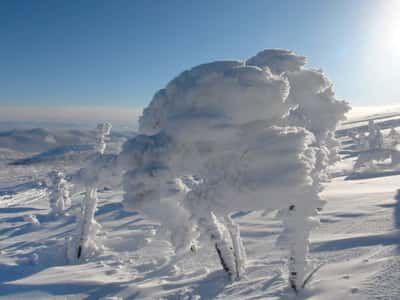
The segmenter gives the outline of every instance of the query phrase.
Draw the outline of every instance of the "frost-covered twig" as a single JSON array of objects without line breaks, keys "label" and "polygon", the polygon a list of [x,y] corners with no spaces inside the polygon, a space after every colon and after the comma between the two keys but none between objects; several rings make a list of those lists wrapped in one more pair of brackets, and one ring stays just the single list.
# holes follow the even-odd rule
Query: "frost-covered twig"
[{"label": "frost-covered twig", "polygon": [[234,222],[228,215],[226,218],[225,216],[225,221],[226,225],[231,237],[233,247],[233,251],[235,259],[236,269],[236,275],[237,279],[241,279],[239,278],[244,274],[246,265],[246,254],[242,239],[241,240],[239,225],[235,223]]},{"label": "frost-covered twig", "polygon": [[230,279],[239,278],[239,271],[237,268],[237,261],[235,255],[234,247],[231,235],[226,226],[218,220],[216,216],[211,212],[210,221],[210,236],[218,255],[221,264],[223,268],[229,275]]}]

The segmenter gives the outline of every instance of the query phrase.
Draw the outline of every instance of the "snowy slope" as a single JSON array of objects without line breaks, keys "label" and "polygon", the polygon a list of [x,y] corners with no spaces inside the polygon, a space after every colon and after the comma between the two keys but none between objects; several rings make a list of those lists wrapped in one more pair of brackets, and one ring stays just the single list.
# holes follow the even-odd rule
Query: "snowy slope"
[{"label": "snowy slope", "polygon": [[348,121],[343,123],[350,123],[362,121],[367,121],[370,119],[375,119],[373,120],[395,117],[400,115],[400,105],[392,105],[388,106],[356,106],[351,109],[347,115]]},{"label": "snowy slope", "polygon": [[[0,295],[1,299],[48,298],[52,299],[58,296],[72,296],[77,299],[96,299],[108,296],[119,297],[123,299],[223,299],[292,299],[291,291],[286,289],[286,280],[283,271],[285,255],[273,244],[282,228],[280,222],[272,215],[264,216],[258,212],[237,214],[236,220],[240,223],[245,244],[250,259],[246,278],[233,284],[226,282],[225,275],[220,269],[213,251],[205,248],[178,261],[174,261],[171,245],[153,235],[159,225],[144,219],[139,214],[123,212],[121,202],[121,192],[103,192],[96,219],[103,225],[106,250],[103,255],[79,265],[68,265],[65,259],[64,239],[73,228],[73,208],[68,216],[55,221],[48,217],[48,200],[44,190],[32,189],[13,195],[1,196],[0,219],[0,275]],[[389,299],[398,299],[400,292],[397,283],[400,279],[398,248],[399,235],[396,230],[394,192],[399,185],[400,175],[391,177],[354,181],[344,181],[342,176],[329,184],[323,195],[328,202],[322,214],[322,224],[312,235],[311,257],[316,266],[324,264],[314,277],[303,296],[310,299],[375,299],[379,296],[385,296]],[[40,228],[36,229],[22,218],[28,214],[35,214],[41,223]],[[76,195],[73,200],[75,204],[83,195]]]},{"label": "snowy slope", "polygon": [[60,160],[64,163],[73,163],[74,161],[78,161],[82,159],[86,155],[90,153],[90,151],[94,149],[93,145],[85,144],[80,144],[76,145],[67,145],[54,148],[26,158],[16,160],[11,163],[13,165],[26,165],[42,163],[53,163]]},{"label": "snowy slope", "polygon": [[[239,224],[249,260],[246,277],[233,283],[228,282],[212,247],[203,247],[178,259],[174,254],[171,245],[163,239],[161,226],[137,213],[124,211],[121,204],[123,191],[117,190],[99,192],[100,201],[95,219],[102,225],[102,237],[105,247],[103,254],[78,264],[71,264],[66,261],[65,239],[75,229],[75,217],[82,194],[77,193],[72,196],[73,205],[66,216],[55,218],[49,217],[48,193],[40,183],[48,171],[52,170],[52,165],[10,166],[0,163],[0,299],[214,299],[311,299],[316,300],[351,299],[400,299],[400,266],[399,245],[400,207],[394,198],[396,190],[400,188],[400,176],[371,177],[358,180],[347,180],[343,174],[349,174],[355,157],[349,157],[335,166],[331,172],[337,176],[327,185],[321,197],[328,201],[321,213],[321,224],[311,235],[310,259],[316,267],[321,266],[302,293],[296,296],[287,287],[286,269],[287,253],[276,246],[276,240],[283,228],[280,219],[273,213],[265,215],[261,212],[239,212],[233,216]],[[33,214],[39,221],[41,226],[34,226],[26,217]],[[74,172],[72,167],[66,172]]]},{"label": "snowy slope", "polygon": [[347,115],[347,120],[341,123],[341,124],[337,131],[337,136],[343,136],[348,134],[350,130],[359,129],[365,130],[367,127],[368,121],[373,120],[378,124],[381,129],[385,129],[395,127],[400,127],[400,106],[396,105],[397,106],[369,107],[353,107]]}]

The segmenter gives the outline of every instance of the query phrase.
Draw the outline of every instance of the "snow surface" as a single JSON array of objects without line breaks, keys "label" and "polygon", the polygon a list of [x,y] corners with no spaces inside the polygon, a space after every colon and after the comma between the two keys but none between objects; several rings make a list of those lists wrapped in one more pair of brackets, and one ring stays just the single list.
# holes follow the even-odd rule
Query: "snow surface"
[{"label": "snow surface", "polygon": [[[344,155],[345,159],[331,169],[331,174],[338,174],[326,187],[321,196],[327,203],[320,215],[322,224],[312,232],[310,258],[315,266],[321,266],[302,293],[296,296],[287,287],[286,254],[275,244],[284,227],[275,212],[268,213],[245,211],[234,213],[233,220],[239,224],[248,259],[246,277],[232,283],[227,281],[213,249],[205,246],[184,256],[175,256],[172,245],[166,241],[160,231],[160,224],[148,219],[136,212],[126,212],[121,204],[123,196],[121,188],[100,191],[96,219],[102,226],[101,233],[105,248],[101,255],[78,264],[69,264],[66,260],[65,240],[75,228],[75,214],[79,209],[83,194],[78,193],[72,194],[72,205],[65,216],[55,219],[49,216],[49,203],[45,187],[41,182],[52,169],[52,165],[12,166],[0,162],[0,299],[301,299],[324,300],[351,299],[400,299],[400,263],[399,248],[400,207],[395,195],[400,186],[400,175],[386,176],[377,170],[375,174],[362,179],[351,180],[346,177],[352,172],[354,157]],[[80,166],[70,166],[69,173]]]}]

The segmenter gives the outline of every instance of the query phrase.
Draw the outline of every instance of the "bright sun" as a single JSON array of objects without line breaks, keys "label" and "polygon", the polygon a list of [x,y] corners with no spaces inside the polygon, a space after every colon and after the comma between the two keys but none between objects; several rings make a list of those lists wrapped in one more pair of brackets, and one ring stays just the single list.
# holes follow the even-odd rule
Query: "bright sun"
[{"label": "bright sun", "polygon": [[391,1],[384,1],[383,12],[377,25],[377,30],[376,34],[379,42],[379,48],[389,54],[396,56],[400,56],[400,0],[393,0]]}]

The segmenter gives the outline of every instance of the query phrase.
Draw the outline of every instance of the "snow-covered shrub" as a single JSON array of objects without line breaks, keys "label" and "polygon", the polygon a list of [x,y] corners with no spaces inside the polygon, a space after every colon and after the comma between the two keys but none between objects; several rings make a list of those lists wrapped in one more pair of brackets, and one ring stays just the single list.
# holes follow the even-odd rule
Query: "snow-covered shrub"
[{"label": "snow-covered shrub", "polygon": [[400,141],[400,135],[393,127],[388,135],[384,137],[378,125],[371,119],[368,124],[368,135],[365,149],[361,149],[353,168],[355,172],[364,171],[379,171],[378,163],[382,163],[385,161],[390,160],[391,164],[386,164],[387,167],[397,167],[400,163],[400,150],[398,146]]},{"label": "snow-covered shrub", "polygon": [[65,181],[65,176],[63,172],[55,171],[49,174],[49,196],[50,210],[50,214],[55,216],[64,214],[67,207],[71,205],[71,201],[70,198],[68,184],[66,180]]},{"label": "snow-covered shrub", "polygon": [[398,150],[400,143],[400,134],[393,126],[390,131],[387,137],[388,143],[388,145],[391,149]]},{"label": "snow-covered shrub", "polygon": [[370,120],[368,124],[368,131],[369,133],[368,138],[369,150],[375,150],[382,149],[384,145],[383,136],[381,131],[377,125],[375,124],[373,120]]},{"label": "snow-covered shrub", "polygon": [[67,241],[68,245],[68,252],[69,260],[73,261],[92,256],[98,253],[103,248],[100,242],[96,237],[101,226],[94,218],[97,207],[98,198],[97,191],[99,184],[103,185],[117,180],[112,175],[115,171],[116,155],[105,155],[106,144],[107,138],[111,130],[111,123],[103,123],[98,125],[96,131],[97,143],[95,148],[95,152],[86,163],[86,166],[79,171],[78,176],[80,184],[84,187],[85,193],[81,206],[80,214],[77,217],[78,221],[74,236]]},{"label": "snow-covered shrub", "polygon": [[211,238],[214,243],[220,262],[223,268],[228,274],[231,279],[235,278],[240,276],[240,271],[238,268],[237,261],[235,255],[233,242],[232,237],[226,226],[220,222],[213,212],[211,212],[211,219],[210,226],[208,226],[209,233]]},{"label": "snow-covered shrub", "polygon": [[241,240],[239,225],[235,223],[234,222],[230,217],[231,216],[226,216],[225,219],[225,224],[228,230],[231,237],[233,249],[233,251],[235,258],[236,278],[240,278],[241,274],[243,274],[245,271],[246,258],[246,254],[242,239]]},{"label": "snow-covered shrub", "polygon": [[369,150],[369,144],[368,137],[364,131],[362,131],[356,134],[352,135],[351,136],[352,140],[356,147],[355,150],[360,152]]},{"label": "snow-covered shrub", "polygon": [[[246,62],[234,61],[222,61],[198,66],[181,74],[156,94],[139,121],[140,135],[124,144],[120,159],[128,170],[124,177],[124,205],[129,208],[142,211],[149,216],[160,220],[167,226],[157,212],[165,192],[162,187],[169,180],[192,175],[199,180],[186,185],[187,190],[172,204],[179,213],[175,217],[183,225],[192,226],[194,221],[202,233],[208,235],[213,242],[224,269],[233,277],[238,277],[244,268],[245,254],[238,227],[226,218],[231,212],[242,210],[274,210],[279,209],[289,211],[286,229],[290,232],[289,266],[291,286],[296,289],[300,287],[307,270],[306,258],[309,232],[315,223],[313,219],[322,203],[318,195],[325,167],[333,161],[337,144],[333,136],[333,130],[348,108],[347,104],[336,100],[330,83],[321,72],[304,68],[305,58],[284,50],[267,50]],[[186,232],[193,232],[190,226]]]},{"label": "snow-covered shrub", "polygon": [[100,224],[95,220],[94,216],[96,211],[98,198],[97,195],[97,189],[93,187],[88,186],[83,201],[80,213],[78,216],[78,226],[76,227],[76,231],[73,242],[74,247],[73,248],[77,250],[71,255],[70,260],[73,261],[79,259],[93,256],[100,252],[102,247],[98,240],[96,236],[101,228]]},{"label": "snow-covered shrub", "polygon": [[366,171],[371,172],[371,171],[375,172],[380,170],[379,169],[377,165],[377,162],[382,162],[391,158],[392,151],[384,149],[373,149],[365,151],[359,153],[358,157],[353,167],[354,171]]},{"label": "snow-covered shrub", "polygon": [[99,152],[97,153],[103,154],[105,150],[106,146],[107,139],[111,131],[112,126],[110,123],[107,122],[98,124],[96,130],[96,150]]},{"label": "snow-covered shrub", "polygon": [[23,217],[24,221],[31,225],[32,228],[35,229],[39,228],[40,227],[40,223],[36,216],[31,214]]}]

